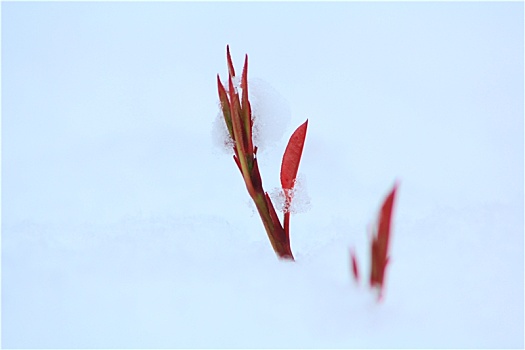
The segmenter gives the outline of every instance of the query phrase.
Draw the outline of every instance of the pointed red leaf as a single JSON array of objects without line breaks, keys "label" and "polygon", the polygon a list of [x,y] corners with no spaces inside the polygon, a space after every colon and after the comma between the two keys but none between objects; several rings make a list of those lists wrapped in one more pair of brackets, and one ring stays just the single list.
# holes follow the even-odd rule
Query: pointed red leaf
[{"label": "pointed red leaf", "polygon": [[218,90],[219,98],[223,114],[224,119],[230,136],[232,139],[234,138],[232,124],[230,108],[230,105],[226,91],[220,79],[219,75],[217,75]]},{"label": "pointed red leaf", "polygon": [[229,45],[227,45],[227,61],[229,74],[231,77],[235,77],[235,71],[234,69],[232,60],[230,52]]},{"label": "pointed red leaf", "polygon": [[383,241],[386,249],[388,247],[390,230],[392,213],[395,196],[398,184],[396,183],[390,193],[386,198],[382,206],[380,215],[379,220],[378,233],[378,237],[379,241]]},{"label": "pointed red leaf", "polygon": [[[242,175],[242,169],[238,156],[235,154],[234,153],[233,158],[241,173]],[[234,152],[236,153],[238,152]]]},{"label": "pointed red leaf", "polygon": [[237,94],[234,90],[232,78],[233,77],[229,76],[230,107],[231,119],[232,123],[233,139],[234,140],[241,157],[246,154],[246,147],[244,137],[243,128],[243,124],[241,119],[240,102]]},{"label": "pointed red leaf", "polygon": [[251,172],[251,182],[253,189],[254,193],[258,193],[263,192],[262,181],[258,165],[258,159],[256,156],[253,160],[253,166]]},{"label": "pointed red leaf", "polygon": [[243,119],[245,135],[247,143],[247,151],[251,152],[253,148],[252,133],[251,107],[248,96],[248,81],[247,77],[248,63],[248,55],[246,55],[243,69],[241,82],[242,92],[242,119]]},{"label": "pointed red leaf", "polygon": [[351,265],[353,276],[357,284],[359,281],[359,271],[357,259],[356,255],[354,250],[353,249],[350,251],[351,261]]},{"label": "pointed red leaf", "polygon": [[298,127],[291,136],[283,156],[280,177],[283,190],[292,189],[296,178],[303,149],[307,130],[308,120],[306,120],[303,124]]},{"label": "pointed red leaf", "polygon": [[[274,235],[278,242],[282,244],[283,243],[285,243],[288,239],[285,234],[283,229],[282,228],[278,217],[272,202],[270,198],[268,193],[266,191],[265,196],[268,208],[268,211],[275,230]],[[281,229],[276,229],[276,228],[280,228]]]},{"label": "pointed red leaf", "polygon": [[248,60],[248,56],[246,53],[244,63],[243,70],[241,78],[241,88],[244,90],[246,90],[246,94],[248,93],[247,78]]},{"label": "pointed red leaf", "polygon": [[377,230],[373,236],[371,250],[372,258],[372,262],[370,280],[371,287],[378,287],[380,291],[380,297],[383,286],[386,267],[389,261],[388,250],[390,238],[392,213],[393,209],[396,192],[398,185],[396,182],[392,190],[383,202],[378,219]]},{"label": "pointed red leaf", "polygon": [[268,193],[265,193],[266,200],[269,214],[273,224],[273,230],[272,234],[275,240],[276,241],[271,244],[275,244],[279,247],[277,252],[280,258],[294,260],[290,245],[289,235],[284,230],[281,225]]}]

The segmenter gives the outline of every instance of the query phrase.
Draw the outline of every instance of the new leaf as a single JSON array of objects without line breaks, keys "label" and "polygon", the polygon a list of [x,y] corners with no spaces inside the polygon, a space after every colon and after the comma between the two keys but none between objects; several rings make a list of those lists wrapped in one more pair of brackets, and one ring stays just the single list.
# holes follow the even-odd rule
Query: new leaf
[{"label": "new leaf", "polygon": [[297,128],[290,138],[283,157],[280,176],[282,188],[286,190],[292,189],[296,178],[303,149],[307,130],[308,120],[307,120]]},{"label": "new leaf", "polygon": [[307,120],[295,130],[290,139],[284,153],[282,162],[280,175],[281,183],[285,195],[284,218],[284,230],[287,236],[289,236],[290,209],[292,198],[292,189],[294,186],[304,145],[307,130],[308,120]]}]

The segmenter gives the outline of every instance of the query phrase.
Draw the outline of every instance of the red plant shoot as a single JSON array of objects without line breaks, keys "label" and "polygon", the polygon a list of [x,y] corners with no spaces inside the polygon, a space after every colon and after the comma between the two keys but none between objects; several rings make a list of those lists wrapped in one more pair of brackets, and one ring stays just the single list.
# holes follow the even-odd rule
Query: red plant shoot
[{"label": "red plant shoot", "polygon": [[[253,142],[253,122],[251,106],[248,91],[248,55],[245,56],[241,79],[236,78],[229,47],[226,47],[228,72],[227,89],[217,75],[218,93],[223,117],[230,137],[233,141],[234,160],[242,176],[249,194],[255,204],[273,248],[278,257],[283,259],[294,260],[290,245],[290,237],[289,226],[291,206],[293,200],[298,170],[304,146],[308,124],[308,120],[298,127],[291,136],[284,153],[281,166],[280,179],[285,200],[284,207],[284,225],[281,224],[269,195],[264,189],[258,163],[257,152],[257,146]],[[375,227],[371,233],[371,242],[370,287],[377,290],[381,301],[384,288],[386,269],[389,262],[389,249],[391,230],[392,215],[398,183],[396,183],[391,191],[386,197],[381,206]],[[360,276],[358,261],[353,248],[350,252],[350,267],[354,280],[359,283]]]},{"label": "red plant shoot", "polygon": [[[386,270],[390,258],[388,253],[390,240],[392,215],[397,188],[398,188],[397,182],[391,191],[385,199],[381,207],[378,217],[376,225],[371,234],[371,256],[370,287],[378,291],[378,300],[382,300],[383,294]],[[359,270],[355,253],[352,249],[350,252],[351,264],[351,268],[354,279],[359,282]]]},{"label": "red plant shoot", "polygon": [[398,185],[396,182],[392,190],[386,198],[381,208],[376,229],[372,236],[371,255],[371,261],[370,286],[373,288],[377,288],[379,292],[379,298],[381,299],[384,286],[385,273],[387,265],[389,261],[388,251],[390,238],[392,213],[394,204],[395,196]]},{"label": "red plant shoot", "polygon": [[[294,260],[290,245],[288,224],[289,220],[289,213],[285,213],[285,227],[283,228],[268,194],[263,188],[261,175],[260,175],[257,156],[257,148],[253,143],[253,121],[248,93],[248,58],[246,54],[240,82],[241,96],[239,96],[238,88],[234,84],[235,72],[229,46],[227,47],[228,85],[227,91],[222,83],[219,76],[217,76],[218,92],[222,112],[229,135],[233,141],[234,160],[243,178],[248,192],[255,204],[273,248],[276,253],[280,258]],[[283,159],[281,173],[283,188],[292,189],[294,184],[305,140],[307,121],[295,131],[290,140]],[[287,199],[287,203],[291,203],[291,198]]]}]

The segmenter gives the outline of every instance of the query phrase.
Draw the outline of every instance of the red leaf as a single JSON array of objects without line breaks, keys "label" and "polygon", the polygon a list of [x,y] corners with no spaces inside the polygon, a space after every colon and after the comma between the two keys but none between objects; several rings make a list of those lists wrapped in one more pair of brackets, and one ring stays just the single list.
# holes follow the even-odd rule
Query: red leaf
[{"label": "red leaf", "polygon": [[248,61],[248,56],[246,53],[245,58],[244,64],[243,66],[243,70],[241,78],[241,87],[244,91],[245,90],[246,95],[248,95],[247,77]]},{"label": "red leaf", "polygon": [[351,258],[352,270],[354,278],[357,283],[359,282],[359,272],[357,260],[355,253],[356,252],[352,249],[350,252]]},{"label": "red leaf", "polygon": [[248,94],[248,82],[247,78],[248,62],[248,55],[246,55],[243,69],[241,81],[242,93],[242,116],[244,127],[245,135],[247,142],[246,148],[248,152],[252,152],[253,147],[252,134],[251,106],[249,101]]},{"label": "red leaf", "polygon": [[392,190],[383,202],[379,216],[376,235],[373,237],[371,250],[372,256],[372,266],[370,280],[371,287],[378,287],[381,295],[381,291],[383,287],[386,267],[389,261],[388,250],[389,245],[392,214],[396,192],[398,185],[396,182]]},{"label": "red leaf", "polygon": [[306,120],[303,124],[298,127],[291,136],[283,156],[280,177],[283,190],[292,189],[296,178],[303,149],[307,130],[308,120]]},{"label": "red leaf", "polygon": [[381,254],[384,254],[385,258],[387,256],[390,234],[391,223],[392,213],[394,202],[396,192],[398,184],[396,183],[390,193],[386,198],[382,206],[379,219],[378,232],[378,240],[380,243]]},{"label": "red leaf", "polygon": [[253,165],[251,175],[251,183],[253,188],[254,194],[257,193],[263,192],[262,181],[258,165],[258,160],[256,156],[253,161]]},{"label": "red leaf", "polygon": [[243,128],[243,124],[241,118],[241,110],[239,98],[238,94],[235,92],[231,74],[229,78],[230,106],[231,119],[232,123],[233,139],[239,152],[239,156],[245,156],[246,152],[246,143],[244,139]]},{"label": "red leaf", "polygon": [[231,77],[235,77],[235,71],[234,69],[232,60],[230,52],[229,45],[227,45],[227,61],[229,74]]},{"label": "red leaf", "polygon": [[269,214],[272,222],[273,228],[272,234],[275,240],[271,243],[277,246],[276,252],[280,258],[294,260],[290,245],[290,241],[288,233],[284,231],[281,225],[268,193],[265,193],[266,200]]},{"label": "red leaf", "polygon": [[219,75],[217,75],[218,90],[219,98],[221,105],[222,110],[224,119],[227,126],[228,131],[231,138],[234,139],[234,137],[232,123],[229,100],[225,89],[220,79]]},{"label": "red leaf", "polygon": [[[242,169],[238,156],[235,154],[234,153],[233,157],[235,162],[239,169],[242,175]],[[235,152],[236,154],[237,153],[236,149],[235,148]]]}]

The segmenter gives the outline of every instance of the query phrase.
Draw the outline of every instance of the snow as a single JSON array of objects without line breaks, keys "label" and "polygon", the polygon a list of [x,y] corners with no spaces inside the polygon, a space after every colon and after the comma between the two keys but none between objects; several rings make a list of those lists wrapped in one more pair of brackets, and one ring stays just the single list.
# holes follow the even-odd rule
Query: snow
[{"label": "snow", "polygon": [[[517,348],[524,348],[523,31],[523,3],[276,3],[4,3],[2,9],[2,344],[3,348]],[[252,211],[244,183],[232,158],[218,153],[210,132],[217,114],[216,73],[225,71],[225,46],[229,43],[238,72],[245,52],[250,56],[250,76],[263,76],[282,97],[268,93],[267,108],[294,110],[289,121],[271,128],[265,137],[281,135],[258,157],[265,189],[278,188],[281,157],[293,128],[310,120],[299,174],[307,180],[311,207],[305,214],[292,216],[290,231],[295,263],[276,259],[257,213]],[[366,284],[369,252],[368,230],[384,197],[395,180],[399,181],[384,299],[380,304]],[[349,250],[355,248],[363,278],[357,285],[351,275]],[[269,28],[267,18],[281,18]]]},{"label": "snow", "polygon": [[[280,210],[282,212],[289,212],[292,214],[303,213],[308,212],[311,208],[311,199],[308,194],[305,176],[303,173],[298,173],[298,175],[291,190],[283,190],[282,188],[274,188],[270,194],[271,198],[276,210]],[[285,191],[287,191],[292,199],[287,207]]]},{"label": "snow", "polygon": [[291,110],[288,102],[271,84],[260,78],[249,79],[248,85],[249,87],[249,92],[253,121],[253,142],[262,153],[268,148],[274,146],[281,138],[289,125],[291,118]]},{"label": "snow", "polygon": [[[315,248],[305,249],[295,244],[296,264],[277,261],[265,240],[246,241],[243,229],[218,218],[201,216],[193,218],[135,218],[105,227],[49,227],[21,225],[4,238],[4,323],[4,346],[69,348],[82,346],[90,348],[145,347],[285,347],[426,347],[430,344],[440,348],[459,347],[518,347],[519,338],[508,337],[520,334],[520,312],[516,311],[516,302],[522,298],[519,279],[513,271],[522,261],[522,248],[503,243],[496,237],[487,237],[482,241],[467,233],[456,239],[431,240],[416,231],[417,227],[396,227],[392,263],[388,269],[386,300],[379,306],[366,286],[355,287],[351,280],[344,231],[334,225],[322,227],[325,241]],[[496,224],[489,219],[479,223],[453,218],[446,221],[451,226],[481,227]],[[424,252],[410,251],[410,247],[425,248]],[[361,251],[358,255],[363,263],[366,252]]]}]

